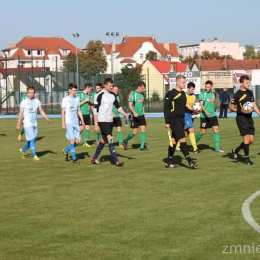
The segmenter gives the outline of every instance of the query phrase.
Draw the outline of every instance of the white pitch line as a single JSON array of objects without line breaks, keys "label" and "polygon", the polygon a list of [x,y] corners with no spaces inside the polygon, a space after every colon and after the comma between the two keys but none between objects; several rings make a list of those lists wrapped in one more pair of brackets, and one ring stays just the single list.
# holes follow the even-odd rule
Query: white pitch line
[{"label": "white pitch line", "polygon": [[260,227],[259,225],[253,218],[250,211],[250,205],[255,198],[260,195],[260,190],[259,190],[248,198],[244,203],[242,207],[242,210],[243,216],[247,223],[253,227],[253,229],[259,233],[260,233]]}]

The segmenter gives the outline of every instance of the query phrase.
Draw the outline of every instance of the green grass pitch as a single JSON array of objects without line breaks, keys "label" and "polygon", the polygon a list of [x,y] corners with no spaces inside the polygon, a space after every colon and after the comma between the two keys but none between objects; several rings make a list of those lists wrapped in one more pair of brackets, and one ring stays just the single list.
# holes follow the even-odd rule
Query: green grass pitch
[{"label": "green grass pitch", "polygon": [[[143,260],[194,259],[198,260],[211,259],[259,259],[260,252],[252,252],[260,243],[260,235],[243,218],[241,208],[246,199],[260,189],[260,132],[260,121],[255,117],[256,141],[250,148],[251,160],[257,164],[249,167],[243,163],[244,157],[241,151],[241,163],[235,164],[230,151],[242,141],[233,118],[219,120],[221,135],[221,146],[227,153],[214,153],[213,131],[210,129],[197,145],[203,152],[199,154],[191,153],[192,158],[200,162],[198,168],[191,170],[181,153],[176,153],[176,162],[180,167],[173,169],[165,169],[164,164],[167,154],[168,138],[163,119],[148,119],[147,136],[148,152],[139,152],[140,134],[128,142],[129,150],[125,151],[116,148],[119,159],[125,162],[124,167],[116,167],[112,164],[107,145],[100,156],[102,165],[91,165],[90,160],[95,151],[95,144],[91,148],[77,147],[77,152],[80,164],[64,161],[62,151],[68,144],[59,119],[52,119],[49,126],[44,119],[39,119],[39,140],[36,145],[37,153],[41,160],[33,161],[29,150],[24,161],[20,156],[18,151],[26,141],[17,142],[16,119],[0,119],[0,240],[0,260],[57,259],[83,259],[92,260],[118,259],[126,260],[130,259]],[[256,222],[260,223],[260,198],[256,198],[251,205],[251,212]],[[251,252],[241,252],[233,246],[247,246],[251,246]],[[123,127],[124,138],[129,132],[130,127]],[[196,133],[199,129],[199,120],[195,120]],[[93,127],[89,139],[94,140]],[[114,130],[115,142],[118,134]]]}]

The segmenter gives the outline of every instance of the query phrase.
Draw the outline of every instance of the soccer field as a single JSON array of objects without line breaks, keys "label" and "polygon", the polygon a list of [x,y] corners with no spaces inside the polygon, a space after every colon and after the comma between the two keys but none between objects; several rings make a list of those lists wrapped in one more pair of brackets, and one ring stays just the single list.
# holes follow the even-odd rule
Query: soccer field
[{"label": "soccer field", "polygon": [[[116,147],[119,159],[126,164],[122,167],[115,167],[112,163],[107,145],[99,157],[103,165],[91,165],[90,160],[94,153],[96,147],[93,143],[92,148],[76,147],[80,164],[64,161],[62,151],[68,144],[59,119],[52,119],[49,126],[44,119],[39,119],[39,140],[36,144],[37,153],[41,160],[33,162],[29,149],[25,160],[19,156],[19,150],[26,141],[17,142],[16,119],[0,119],[1,162],[0,167],[0,260],[45,259],[91,259],[95,260],[116,259],[135,259],[139,260],[176,259],[215,260],[226,259],[260,259],[260,234],[245,221],[241,210],[245,200],[260,189],[260,158],[259,154],[260,136],[260,119],[255,117],[256,141],[250,148],[251,160],[257,164],[249,167],[243,163],[244,157],[241,151],[241,163],[235,164],[230,150],[238,146],[242,141],[235,123],[235,118],[219,119],[221,135],[221,147],[227,153],[214,153],[213,130],[208,131],[198,144],[198,148],[204,151],[198,155],[191,152],[191,157],[199,162],[199,166],[194,170],[188,169],[188,164],[181,153],[176,153],[176,164],[181,166],[175,169],[164,168],[164,164],[167,154],[168,138],[163,119],[148,119],[147,138],[148,153],[139,151],[140,135],[129,141],[128,150],[120,150]],[[256,222],[260,224],[260,197],[256,197],[250,205],[251,214]],[[124,138],[129,132],[130,127],[123,127]],[[94,141],[93,126],[89,139]],[[198,133],[199,120],[195,120],[195,126]],[[115,142],[118,134],[114,130]]]}]

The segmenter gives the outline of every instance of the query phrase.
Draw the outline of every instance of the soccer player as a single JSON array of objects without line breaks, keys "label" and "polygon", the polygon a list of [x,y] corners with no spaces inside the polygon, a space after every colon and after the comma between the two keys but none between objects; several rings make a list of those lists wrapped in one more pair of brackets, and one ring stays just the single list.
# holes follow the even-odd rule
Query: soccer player
[{"label": "soccer player", "polygon": [[118,160],[113,142],[113,137],[112,133],[113,127],[113,115],[112,110],[114,105],[118,111],[123,114],[123,110],[117,100],[114,93],[112,92],[113,84],[113,80],[110,78],[106,78],[104,82],[104,89],[98,93],[95,97],[94,104],[94,113],[95,133],[101,131],[102,135],[99,142],[95,153],[91,161],[94,164],[100,164],[98,157],[104,147],[105,143],[108,143],[110,153],[114,161],[116,166],[122,166],[124,163]]},{"label": "soccer player", "polygon": [[[255,165],[250,159],[249,154],[249,145],[254,144],[254,134],[255,130],[254,126],[254,122],[252,118],[252,111],[254,110],[260,117],[260,112],[258,108],[255,103],[253,92],[249,90],[250,84],[250,78],[246,75],[242,75],[239,80],[241,85],[240,91],[239,89],[234,95],[230,105],[230,110],[237,113],[236,120],[237,125],[241,135],[243,138],[243,142],[236,148],[231,151],[234,157],[235,162],[237,163],[239,162],[238,155],[239,151],[243,149],[246,158],[245,163],[247,165]],[[243,104],[247,102],[252,102],[253,106],[253,110],[249,111],[243,110]]]},{"label": "soccer player", "polygon": [[146,83],[142,81],[138,83],[138,86],[136,90],[132,92],[129,98],[129,110],[131,111],[132,117],[131,124],[132,132],[128,134],[128,136],[123,141],[124,150],[127,150],[127,145],[129,140],[133,138],[137,133],[138,131],[138,127],[140,127],[141,133],[141,138],[140,151],[145,151],[149,150],[145,147],[146,139],[146,120],[144,108],[144,94],[143,94],[146,88]]},{"label": "soccer player", "polygon": [[69,151],[71,152],[73,163],[79,163],[79,162],[76,156],[76,151],[75,147],[80,144],[81,137],[80,134],[80,129],[78,120],[78,116],[80,119],[83,127],[85,126],[83,117],[80,109],[79,100],[77,96],[77,85],[74,83],[70,83],[69,86],[69,95],[63,98],[62,101],[61,108],[62,130],[67,130],[66,135],[66,137],[70,142],[69,146],[62,150],[66,161],[69,161],[68,155]]},{"label": "soccer player", "polygon": [[[91,147],[92,146],[88,144],[88,140],[89,138],[91,121],[90,118],[90,106],[92,103],[90,94],[92,91],[92,86],[90,83],[86,83],[83,91],[77,94],[80,104],[80,108],[83,118],[85,126],[85,130],[84,137],[83,146],[87,147]],[[80,119],[79,117],[79,123],[81,132],[83,132],[84,128]]]},{"label": "soccer player", "polygon": [[[22,139],[22,137],[24,133],[24,127],[22,127],[18,135],[18,141],[21,141]],[[27,98],[27,94],[23,94],[22,99],[23,100],[25,100]]]},{"label": "soccer player", "polygon": [[201,132],[196,135],[196,144],[201,139],[204,134],[206,134],[208,128],[212,128],[214,132],[215,153],[216,152],[223,152],[225,151],[220,148],[220,137],[218,120],[215,111],[215,103],[216,97],[214,92],[212,91],[213,87],[213,82],[209,80],[205,82],[205,90],[200,93],[199,99],[201,106],[202,110],[200,114],[200,131]]},{"label": "soccer player", "polygon": [[35,96],[35,88],[31,86],[27,88],[27,98],[22,101],[20,105],[20,111],[17,123],[16,130],[20,132],[20,126],[22,118],[23,116],[23,125],[27,142],[26,143],[24,147],[20,149],[20,154],[23,159],[25,159],[25,154],[26,150],[30,148],[32,153],[33,159],[36,161],[40,160],[36,153],[36,149],[35,145],[36,139],[38,133],[37,122],[37,110],[39,110],[40,114],[45,118],[48,123],[50,123],[50,121],[41,107],[41,102],[33,96]]},{"label": "soccer player", "polygon": [[[120,149],[124,149],[124,146],[122,145],[123,141],[122,127],[122,123],[119,112],[118,111],[114,105],[112,112],[113,114],[113,126],[117,128],[118,135],[119,147]],[[119,91],[118,86],[114,85],[112,90],[115,95],[116,98],[119,104],[120,104],[120,99],[118,93]],[[121,110],[122,113],[125,117],[127,121],[128,120],[127,115],[125,112],[126,111]]]},{"label": "soccer player", "polygon": [[[95,92],[92,92],[91,98],[92,104],[91,108],[92,112],[92,125],[94,125],[94,101],[95,97],[102,89],[102,85],[101,83],[97,83],[95,87]],[[101,135],[100,131],[99,133],[94,132],[94,134],[96,145],[97,145],[99,140],[101,136]]]},{"label": "soccer player", "polygon": [[186,142],[186,139],[184,131],[184,121],[185,111],[191,114],[194,112],[186,106],[187,100],[186,95],[184,91],[182,91],[186,85],[186,78],[182,75],[178,75],[176,78],[176,87],[167,93],[165,98],[164,105],[164,109],[165,127],[168,132],[171,128],[172,134],[172,145],[173,146],[169,145],[168,150],[168,160],[165,166],[167,168],[174,168],[177,166],[169,161],[173,158],[177,142],[180,141],[181,150],[185,158],[189,164],[191,169],[195,168],[198,164],[198,162],[194,162],[190,157]]},{"label": "soccer player", "polygon": [[[197,148],[195,137],[194,122],[193,124],[194,118],[192,118],[192,114],[190,113],[185,112],[185,116],[184,121],[185,122],[184,127],[185,135],[188,136],[189,134],[190,141],[192,145],[194,153],[200,153],[202,152]],[[189,82],[187,85],[187,89],[186,96],[187,101],[186,106],[190,109],[188,110],[193,110],[193,104],[195,103],[196,99],[196,97],[194,93],[195,89],[195,85],[193,82]],[[181,147],[179,141],[176,148],[176,152],[177,150],[178,152],[177,148]]]}]

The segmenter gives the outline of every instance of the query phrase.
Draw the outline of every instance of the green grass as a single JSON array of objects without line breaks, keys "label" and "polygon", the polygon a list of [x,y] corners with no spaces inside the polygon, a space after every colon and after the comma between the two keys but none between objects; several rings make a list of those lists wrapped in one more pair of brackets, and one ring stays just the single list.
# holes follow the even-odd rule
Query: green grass
[{"label": "green grass", "polygon": [[[227,153],[215,153],[212,129],[199,141],[199,148],[204,151],[200,154],[190,153],[200,163],[197,169],[191,170],[181,153],[176,153],[176,162],[181,167],[174,169],[164,169],[164,161],[166,157],[168,139],[164,125],[163,119],[148,119],[147,138],[148,152],[139,152],[140,134],[131,140],[127,151],[117,149],[119,159],[126,163],[122,168],[112,165],[108,149],[106,146],[100,157],[102,165],[91,165],[90,160],[96,150],[94,145],[90,148],[76,147],[80,164],[64,161],[62,150],[68,143],[62,130],[60,119],[52,119],[50,126],[43,119],[39,119],[39,135],[40,139],[37,143],[37,153],[41,160],[33,161],[28,150],[26,160],[20,158],[18,151],[26,141],[17,142],[16,119],[1,119],[0,136],[1,145],[0,184],[0,259],[26,259],[101,259],[146,259],[150,260],[165,259],[211,259],[259,259],[259,254],[223,253],[224,246],[241,245],[260,245],[259,234],[248,225],[243,218],[241,209],[245,200],[259,189],[259,177],[260,167],[258,131],[256,133],[256,142],[250,148],[251,159],[255,162],[256,166],[245,166],[241,152],[241,163],[235,164],[229,151],[241,142],[234,118],[220,120],[221,138],[221,146]],[[260,223],[259,210],[260,198],[256,198],[251,206],[252,216]],[[259,129],[260,123],[256,117],[254,126]],[[124,127],[124,137],[131,129]],[[90,140],[94,139],[92,131]],[[195,121],[198,130],[198,120]],[[118,135],[114,132],[116,141]]]}]

